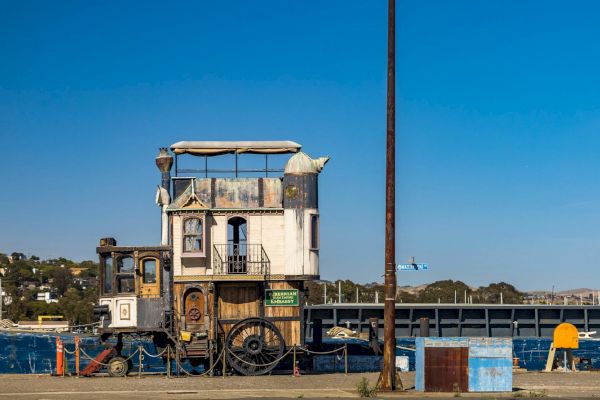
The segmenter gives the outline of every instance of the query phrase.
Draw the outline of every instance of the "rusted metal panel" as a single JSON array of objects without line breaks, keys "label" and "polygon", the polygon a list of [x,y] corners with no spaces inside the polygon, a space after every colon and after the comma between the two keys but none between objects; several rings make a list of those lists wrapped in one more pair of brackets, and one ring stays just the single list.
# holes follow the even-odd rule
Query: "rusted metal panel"
[{"label": "rusted metal panel", "polygon": [[155,329],[159,328],[163,325],[164,313],[164,306],[162,298],[138,298],[137,303],[137,325],[138,329],[149,329],[153,328]]},{"label": "rusted metal panel", "polygon": [[284,175],[283,182],[284,197],[283,204],[284,208],[288,209],[307,208],[314,209],[318,208],[318,174],[307,174],[305,175]]},{"label": "rusted metal panel", "polygon": [[173,187],[173,195],[171,200],[177,199],[191,184],[191,179],[193,178],[174,178],[172,179]]},{"label": "rusted metal panel", "polygon": [[425,363],[424,386],[426,392],[468,392],[468,347],[426,347],[424,358]]},{"label": "rusted metal panel", "polygon": [[282,180],[279,178],[263,178],[263,200],[265,208],[283,208],[282,189]]},{"label": "rusted metal panel", "polygon": [[197,178],[195,182],[195,188],[196,194],[202,203],[212,206],[212,179],[208,178]]}]

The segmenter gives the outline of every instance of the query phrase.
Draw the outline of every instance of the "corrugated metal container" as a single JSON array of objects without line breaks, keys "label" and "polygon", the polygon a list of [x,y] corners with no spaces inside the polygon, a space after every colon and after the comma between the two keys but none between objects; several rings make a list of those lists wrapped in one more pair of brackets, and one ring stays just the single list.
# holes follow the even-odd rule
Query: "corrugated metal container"
[{"label": "corrugated metal container", "polygon": [[416,338],[416,380],[415,387],[416,391],[439,392],[499,392],[512,391],[512,340],[508,338]]}]

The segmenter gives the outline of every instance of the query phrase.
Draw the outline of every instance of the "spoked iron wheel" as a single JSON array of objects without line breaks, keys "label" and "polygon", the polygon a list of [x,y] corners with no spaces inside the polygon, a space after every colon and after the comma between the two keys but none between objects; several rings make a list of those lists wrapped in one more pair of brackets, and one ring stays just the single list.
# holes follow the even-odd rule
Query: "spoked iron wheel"
[{"label": "spoked iron wheel", "polygon": [[276,365],[275,361],[283,355],[285,350],[285,342],[283,337],[278,328],[272,323],[266,320],[259,318],[250,318],[241,321],[234,325],[228,335],[225,344],[227,351],[227,360],[230,366],[238,373],[244,375],[262,375],[271,371]]}]

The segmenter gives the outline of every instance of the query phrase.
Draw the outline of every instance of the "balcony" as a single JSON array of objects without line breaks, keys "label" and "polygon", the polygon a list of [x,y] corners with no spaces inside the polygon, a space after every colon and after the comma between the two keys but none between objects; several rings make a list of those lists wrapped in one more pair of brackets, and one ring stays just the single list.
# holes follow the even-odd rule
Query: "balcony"
[{"label": "balcony", "polygon": [[215,244],[213,247],[213,261],[214,275],[269,275],[270,271],[270,261],[262,245],[263,244]]}]

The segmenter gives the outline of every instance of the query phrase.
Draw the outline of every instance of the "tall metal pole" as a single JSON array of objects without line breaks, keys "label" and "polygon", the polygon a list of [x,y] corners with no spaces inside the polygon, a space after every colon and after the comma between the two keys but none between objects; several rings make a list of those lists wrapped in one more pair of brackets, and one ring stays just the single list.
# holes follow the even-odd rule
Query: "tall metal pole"
[{"label": "tall metal pole", "polygon": [[395,361],[396,340],[395,335],[395,299],[396,295],[395,252],[395,0],[388,0],[388,58],[387,81],[387,131],[386,172],[386,218],[385,241],[385,272],[384,331],[383,368],[379,379],[379,388],[383,391],[390,391],[403,386],[396,378]]},{"label": "tall metal pole", "polygon": [[0,322],[3,318],[3,293],[2,284],[2,280],[0,277]]}]

